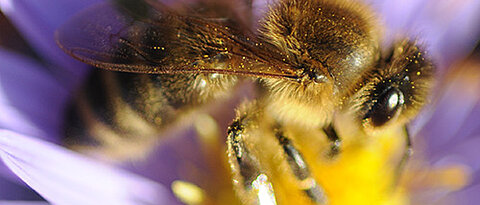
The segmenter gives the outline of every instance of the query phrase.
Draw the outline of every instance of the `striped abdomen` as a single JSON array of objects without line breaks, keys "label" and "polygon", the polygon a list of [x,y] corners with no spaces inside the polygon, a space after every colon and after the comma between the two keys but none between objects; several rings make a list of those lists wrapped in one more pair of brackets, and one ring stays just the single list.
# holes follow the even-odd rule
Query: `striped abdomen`
[{"label": "striped abdomen", "polygon": [[76,149],[91,149],[118,159],[142,156],[157,141],[160,132],[167,126],[172,123],[182,114],[189,110],[221,96],[225,96],[236,81],[236,77],[216,74],[183,74],[155,75],[124,73],[100,70],[95,70],[91,75],[85,85],[75,98],[67,113],[65,129],[66,138],[65,143],[69,146]]}]

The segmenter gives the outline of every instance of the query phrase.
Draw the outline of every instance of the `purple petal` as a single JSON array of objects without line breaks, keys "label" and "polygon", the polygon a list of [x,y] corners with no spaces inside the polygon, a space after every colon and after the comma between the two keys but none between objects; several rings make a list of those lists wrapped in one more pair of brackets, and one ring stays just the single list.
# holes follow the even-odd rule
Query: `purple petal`
[{"label": "purple petal", "polygon": [[480,150],[477,148],[480,147],[480,132],[478,135],[466,140],[462,140],[459,142],[451,146],[446,153],[437,153],[439,154],[443,154],[444,157],[438,160],[435,165],[439,165],[460,164],[468,165],[469,169],[471,169],[472,173],[479,173],[480,169],[480,160],[478,160],[478,156],[480,156]]},{"label": "purple petal", "polygon": [[466,205],[477,205],[480,200],[480,195],[477,193],[480,193],[480,178],[477,177],[472,185],[465,188],[456,192],[450,193],[444,201],[443,199],[444,204]]},{"label": "purple petal", "polygon": [[477,81],[480,77],[477,67],[470,68],[469,71],[457,71],[455,77],[451,77],[443,83],[444,86],[441,90],[441,95],[438,102],[435,107],[435,111],[430,120],[426,125],[421,132],[421,136],[425,136],[425,138],[428,142],[428,154],[430,159],[434,161],[451,151],[452,146],[459,144],[462,140],[466,140],[480,134],[478,127],[480,108],[480,81]]},{"label": "purple petal", "polygon": [[[46,69],[29,59],[19,55],[0,49],[0,88],[0,124],[0,128],[6,128],[26,135],[39,137],[43,136],[58,137],[54,135],[59,132],[63,116],[62,111],[69,95],[54,78],[48,74]],[[57,138],[50,138],[51,141]]]},{"label": "purple petal", "polygon": [[0,201],[0,204],[3,205],[49,205],[49,203],[48,202],[40,201]]},{"label": "purple petal", "polygon": [[465,56],[474,48],[479,38],[480,32],[480,1],[474,0],[459,1],[451,0],[445,0],[441,3],[434,0],[430,0],[428,5],[434,8],[429,17],[436,19],[437,27],[428,32],[428,38],[432,39],[428,42],[432,45],[432,49],[438,57],[440,62],[445,63],[449,63]]},{"label": "purple petal", "polygon": [[480,161],[477,156],[480,156],[480,118],[480,74],[479,70],[480,66],[478,60],[473,59],[453,67],[451,73],[448,74],[440,86],[438,101],[434,106],[435,111],[428,122],[418,134],[425,140],[426,148],[425,153],[429,162],[434,166],[463,165],[469,170],[471,180],[469,185],[462,190],[451,194],[446,200],[452,200],[457,204],[474,204],[478,203],[478,194],[472,194],[479,189],[480,177]]},{"label": "purple petal", "polygon": [[[38,200],[42,200],[42,198],[36,193],[27,186],[16,177],[17,180],[14,181],[10,179],[2,178],[0,175],[0,200]],[[5,166],[1,163],[0,161],[1,166]],[[2,205],[4,204],[0,201],[0,205],[1,203]]]},{"label": "purple petal", "polygon": [[179,179],[188,180],[189,176],[185,176],[189,165],[198,168],[205,168],[205,162],[207,161],[202,154],[201,146],[200,146],[196,135],[193,129],[189,128],[185,128],[184,132],[174,132],[175,136],[162,136],[164,139],[159,147],[155,151],[150,154],[148,159],[144,161],[138,161],[127,165],[127,169],[147,177],[164,184],[170,184],[175,180]]},{"label": "purple petal", "polygon": [[72,15],[76,13],[80,10],[101,0],[84,0],[80,1],[74,0],[44,0],[40,1],[18,0],[0,0],[0,8],[2,12],[8,16],[14,25],[18,28],[25,38],[32,46],[42,58],[61,69],[54,70],[55,75],[60,79],[64,80],[65,85],[73,85],[80,81],[77,78],[87,71],[84,65],[65,54],[56,44],[54,38],[54,31],[57,28]]},{"label": "purple petal", "polygon": [[0,199],[5,200],[27,200],[42,199],[39,195],[30,188],[20,179],[0,160]]},{"label": "purple petal", "polygon": [[[210,108],[214,108],[209,113],[218,124],[217,125],[221,132],[216,145],[207,145],[204,138],[197,133],[192,125],[185,124],[162,134],[162,140],[160,144],[149,156],[145,161],[140,161],[129,164],[127,168],[132,171],[165,184],[170,184],[177,179],[188,181],[201,186],[205,183],[205,178],[216,178],[215,174],[223,170],[218,170],[218,166],[212,166],[212,160],[221,164],[222,156],[227,153],[220,151],[226,147],[221,147],[216,151],[205,146],[225,146],[227,129],[231,121],[235,116],[235,108],[245,101],[246,96],[252,96],[253,88],[249,87],[244,87],[227,101],[223,101]],[[204,120],[202,116],[198,119]],[[213,155],[210,155],[213,150]]]},{"label": "purple petal", "polygon": [[58,204],[78,205],[89,204],[171,204],[173,201],[169,191],[161,185],[137,175],[121,170],[93,160],[53,144],[48,143],[37,139],[28,137],[9,131],[4,130],[0,132],[0,157],[8,167],[31,187],[51,203]]},{"label": "purple petal", "polygon": [[473,49],[480,33],[480,26],[478,23],[480,19],[480,1],[472,0],[461,1],[449,0],[408,0],[404,1],[392,0],[379,1],[375,0],[370,0],[374,5],[383,15],[387,28],[387,37],[398,37],[398,33],[403,33],[408,34],[413,37],[419,37],[420,41],[425,43],[437,61],[444,68],[458,58],[464,56]]}]

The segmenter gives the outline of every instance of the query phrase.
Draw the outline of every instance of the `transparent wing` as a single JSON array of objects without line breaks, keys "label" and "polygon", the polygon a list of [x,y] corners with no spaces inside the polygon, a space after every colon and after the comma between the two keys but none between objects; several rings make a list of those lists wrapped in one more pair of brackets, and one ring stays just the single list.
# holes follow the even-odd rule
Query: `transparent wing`
[{"label": "transparent wing", "polygon": [[139,73],[153,73],[157,74],[168,73],[197,72],[248,75],[263,77],[295,78],[295,74],[289,65],[283,62],[281,53],[272,47],[261,43],[252,35],[230,26],[222,25],[220,21],[211,21],[191,16],[179,15],[157,2],[125,1],[131,3],[107,3],[95,6],[77,15],[63,26],[57,30],[56,37],[57,42],[63,50],[72,56],[88,64],[105,69]]}]

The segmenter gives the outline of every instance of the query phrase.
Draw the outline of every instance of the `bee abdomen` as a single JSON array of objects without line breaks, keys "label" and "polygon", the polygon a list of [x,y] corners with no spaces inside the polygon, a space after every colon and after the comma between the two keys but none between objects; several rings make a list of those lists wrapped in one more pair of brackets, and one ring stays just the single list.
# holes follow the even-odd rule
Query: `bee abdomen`
[{"label": "bee abdomen", "polygon": [[68,146],[81,151],[91,150],[105,154],[113,158],[134,158],[142,155],[155,143],[162,128],[175,121],[178,110],[183,107],[180,105],[172,106],[165,95],[166,91],[160,86],[154,84],[148,75],[115,72],[96,70],[91,75],[86,84],[78,94],[68,111],[65,132],[66,136],[65,142]]},{"label": "bee abdomen", "polygon": [[[128,80],[119,77],[123,74],[104,71],[94,71],[89,78],[85,85],[74,99],[67,113],[65,129],[65,143],[72,148],[83,151],[87,150],[104,152],[109,155],[115,158],[124,158],[123,153],[127,153],[132,156],[140,154],[131,152],[140,152],[139,147],[142,142],[147,140],[135,140],[144,138],[148,135],[154,135],[157,131],[155,124],[146,118],[135,104],[130,102],[132,96],[125,95],[121,90],[120,84],[131,85],[138,81],[138,76],[133,76]],[[125,146],[127,142],[133,146]],[[119,83],[121,78],[123,83]]]},{"label": "bee abdomen", "polygon": [[219,78],[209,79],[207,75],[194,74],[151,75],[126,73],[99,70],[95,70],[84,87],[77,95],[67,115],[65,131],[67,137],[65,141],[69,146],[78,149],[92,148],[115,158],[134,158],[139,155],[143,155],[148,148],[156,144],[161,132],[169,125],[175,122],[178,117],[189,110],[223,95],[233,86],[235,81],[234,77]]}]

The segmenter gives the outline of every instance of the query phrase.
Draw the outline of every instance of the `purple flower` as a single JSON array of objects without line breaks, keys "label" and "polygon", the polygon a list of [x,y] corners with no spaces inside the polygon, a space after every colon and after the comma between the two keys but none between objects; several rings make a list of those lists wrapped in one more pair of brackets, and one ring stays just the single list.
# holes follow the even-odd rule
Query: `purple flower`
[{"label": "purple flower", "polygon": [[[110,165],[74,153],[52,143],[59,142],[59,134],[63,118],[63,111],[70,96],[70,90],[80,82],[87,70],[85,65],[72,59],[61,51],[55,43],[53,36],[55,29],[63,23],[68,17],[96,1],[47,1],[40,2],[18,1],[7,1],[1,0],[0,7],[3,11],[18,28],[43,60],[42,64],[30,58],[0,48],[0,58],[2,63],[0,71],[0,157],[2,159],[0,185],[0,200],[40,200],[39,196],[23,188],[25,183],[40,194],[43,198],[54,204],[156,204],[160,203],[171,204],[177,203],[168,189],[159,183]],[[15,175],[19,177],[22,181],[18,180]]]},{"label": "purple flower", "polygon": [[[132,163],[123,167],[87,157],[58,146],[63,118],[63,112],[72,90],[80,83],[88,70],[85,65],[74,60],[59,49],[53,39],[54,30],[73,14],[88,6],[100,1],[50,0],[39,1],[11,0],[0,0],[0,8],[21,33],[42,61],[37,60],[0,48],[0,135],[0,166],[0,200],[43,200],[56,204],[178,204],[170,189],[170,184],[178,179],[191,178],[200,178],[214,168],[226,168],[219,164],[209,165],[209,155],[199,155],[205,143],[195,137],[192,128],[186,129],[178,138],[166,140],[146,161]],[[480,2],[474,0],[458,2],[451,0],[409,0],[405,1],[391,0],[370,0],[373,7],[383,15],[387,29],[387,37],[397,37],[396,33],[406,33],[423,41],[440,66],[439,82],[434,103],[416,121],[414,128],[418,143],[425,146],[426,163],[430,166],[462,165],[469,171],[471,180],[465,189],[450,194],[441,200],[453,200],[458,204],[473,204],[480,199],[476,194],[480,189],[480,159],[476,159],[479,153],[476,148],[480,145],[480,111],[479,96],[480,62],[472,63],[467,65],[478,69],[462,69],[466,64],[456,64],[469,53],[480,35]],[[269,1],[255,1],[256,14],[260,15]],[[412,194],[414,200],[433,199],[421,194]],[[221,197],[229,198],[233,196],[233,192],[225,191]],[[30,191],[27,186],[39,193],[41,197]],[[229,181],[219,181],[218,184],[229,184]],[[463,72],[453,72],[456,67]]]}]

